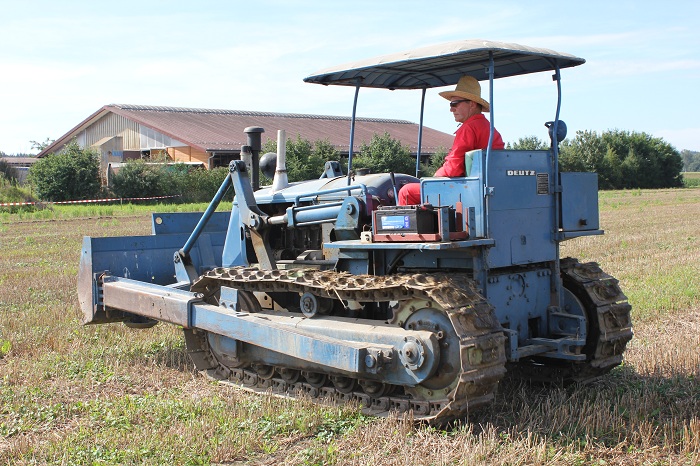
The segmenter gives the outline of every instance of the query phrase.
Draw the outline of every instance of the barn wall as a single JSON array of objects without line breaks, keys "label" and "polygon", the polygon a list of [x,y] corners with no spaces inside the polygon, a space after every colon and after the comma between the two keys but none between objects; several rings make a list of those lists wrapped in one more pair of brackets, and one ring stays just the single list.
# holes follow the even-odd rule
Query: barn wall
[{"label": "barn wall", "polygon": [[92,146],[104,138],[117,136],[121,137],[122,145],[121,150],[140,150],[139,125],[135,122],[119,115],[110,112],[102,118],[87,128],[83,133],[83,140],[78,142],[84,147],[88,147]]},{"label": "barn wall", "polygon": [[196,149],[189,146],[185,146],[181,147],[171,147],[167,148],[168,154],[173,161],[180,162],[202,162],[207,166],[209,155],[207,152]]}]

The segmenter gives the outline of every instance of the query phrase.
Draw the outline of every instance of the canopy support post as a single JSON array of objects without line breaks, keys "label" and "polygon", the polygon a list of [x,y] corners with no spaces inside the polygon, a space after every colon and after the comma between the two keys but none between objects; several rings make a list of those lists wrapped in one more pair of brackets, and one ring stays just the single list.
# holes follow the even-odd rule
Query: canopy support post
[{"label": "canopy support post", "polygon": [[356,83],[355,90],[352,113],[351,122],[350,137],[348,157],[348,164],[347,170],[348,172],[347,181],[348,187],[351,183],[352,171],[352,165],[354,142],[355,131],[356,115],[357,105],[359,92],[361,85],[359,78]]},{"label": "canopy support post", "polygon": [[419,120],[418,139],[417,145],[416,166],[415,175],[418,179],[420,176],[420,166],[421,154],[422,142],[423,128],[424,112],[424,108],[426,93],[426,88],[423,88],[422,90],[420,112]]},{"label": "canopy support post", "polygon": [[489,220],[488,210],[489,204],[489,198],[493,193],[493,188],[489,186],[489,170],[488,170],[492,144],[495,130],[494,121],[493,83],[494,81],[494,58],[493,51],[489,51],[489,65],[486,71],[488,73],[489,83],[489,103],[490,113],[489,117],[490,123],[490,129],[485,159],[484,175],[484,206],[487,213],[484,217],[485,221],[485,234],[487,238],[490,238]]}]

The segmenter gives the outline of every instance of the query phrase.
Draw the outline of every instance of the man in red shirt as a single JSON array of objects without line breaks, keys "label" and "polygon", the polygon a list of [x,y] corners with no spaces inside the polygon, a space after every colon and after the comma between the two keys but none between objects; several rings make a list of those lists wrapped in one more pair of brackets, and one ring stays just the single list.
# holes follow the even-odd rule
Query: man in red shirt
[{"label": "man in red shirt", "polygon": [[[445,159],[444,164],[435,172],[434,177],[456,177],[465,176],[465,152],[477,149],[487,149],[490,129],[490,124],[481,111],[489,112],[489,102],[481,98],[481,91],[479,83],[476,79],[470,76],[463,76],[459,81],[454,91],[442,91],[439,95],[450,101],[450,110],[454,115],[454,120],[462,124],[455,133],[453,145]],[[411,183],[403,186],[399,192],[399,205],[415,205],[421,203],[420,183]],[[504,144],[500,134],[494,129],[492,144],[492,149],[504,149]]]}]

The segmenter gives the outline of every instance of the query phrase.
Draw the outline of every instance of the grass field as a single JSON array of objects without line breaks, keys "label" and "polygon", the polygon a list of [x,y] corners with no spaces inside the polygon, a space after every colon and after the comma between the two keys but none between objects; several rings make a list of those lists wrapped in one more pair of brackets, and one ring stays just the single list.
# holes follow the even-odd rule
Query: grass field
[{"label": "grass field", "polygon": [[601,225],[607,235],[570,240],[562,245],[562,254],[596,262],[619,280],[633,307],[635,337],[628,346],[625,363],[599,382],[585,387],[528,386],[508,379],[503,383],[494,404],[447,431],[412,425],[408,420],[367,418],[352,407],[328,407],[255,395],[199,377],[185,354],[181,330],[163,324],[148,330],[131,330],[120,324],[81,327],[76,294],[76,279],[82,236],[150,234],[148,208],[77,209],[49,214],[0,214],[0,464],[105,464],[484,465],[700,465],[700,189],[651,191],[616,191],[600,193]]},{"label": "grass field", "polygon": [[685,172],[681,175],[683,175],[683,183],[685,187],[696,187],[700,186],[700,172]]}]

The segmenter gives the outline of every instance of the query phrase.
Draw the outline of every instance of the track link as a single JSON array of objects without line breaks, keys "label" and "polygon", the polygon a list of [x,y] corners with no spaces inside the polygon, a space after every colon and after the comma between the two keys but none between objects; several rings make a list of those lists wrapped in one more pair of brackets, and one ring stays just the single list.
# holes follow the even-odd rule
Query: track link
[{"label": "track link", "polygon": [[[188,351],[198,369],[214,379],[235,383],[249,390],[294,398],[301,396],[338,403],[359,402],[366,413],[383,417],[391,413],[410,413],[414,419],[438,425],[466,416],[469,411],[490,402],[505,371],[504,334],[492,308],[479,293],[467,274],[405,274],[385,276],[357,275],[341,272],[306,269],[276,270],[265,271],[249,267],[215,268],[195,281],[190,290],[203,294],[205,300],[215,297],[221,286],[236,288],[240,291],[273,293],[278,292],[310,293],[323,298],[346,301],[367,302],[397,302],[396,309],[402,309],[389,322],[403,327],[413,312],[418,312],[422,301],[431,312],[443,313],[449,321],[450,329],[459,345],[458,361],[440,361],[441,366],[453,366],[455,372],[450,384],[437,390],[417,390],[413,387],[391,387],[378,393],[373,389],[377,386],[358,383],[342,384],[334,374],[314,373],[296,379],[282,376],[293,369],[275,366],[274,371],[261,371],[253,364],[237,367],[217,356],[210,348],[206,332],[190,329],[185,330]],[[335,383],[323,382],[335,378]]]},{"label": "track link", "polygon": [[623,355],[627,344],[633,337],[631,317],[631,306],[619,286],[618,280],[604,272],[596,262],[582,263],[573,257],[560,260],[561,273],[564,286],[575,294],[585,307],[588,320],[588,337],[584,351],[587,357],[584,362],[567,362],[535,357],[531,359],[508,365],[508,374],[520,378],[550,383],[591,383],[599,378],[623,362]]},{"label": "track link", "polygon": [[589,357],[586,364],[576,365],[570,376],[571,380],[578,382],[585,382],[590,379],[594,379],[608,372],[622,362],[627,343],[633,338],[631,315],[631,306],[619,286],[618,280],[607,274],[595,262],[581,263],[576,259],[566,258],[561,261],[561,269],[565,285],[574,291],[591,310],[589,314],[589,330],[591,337],[585,351]]}]

